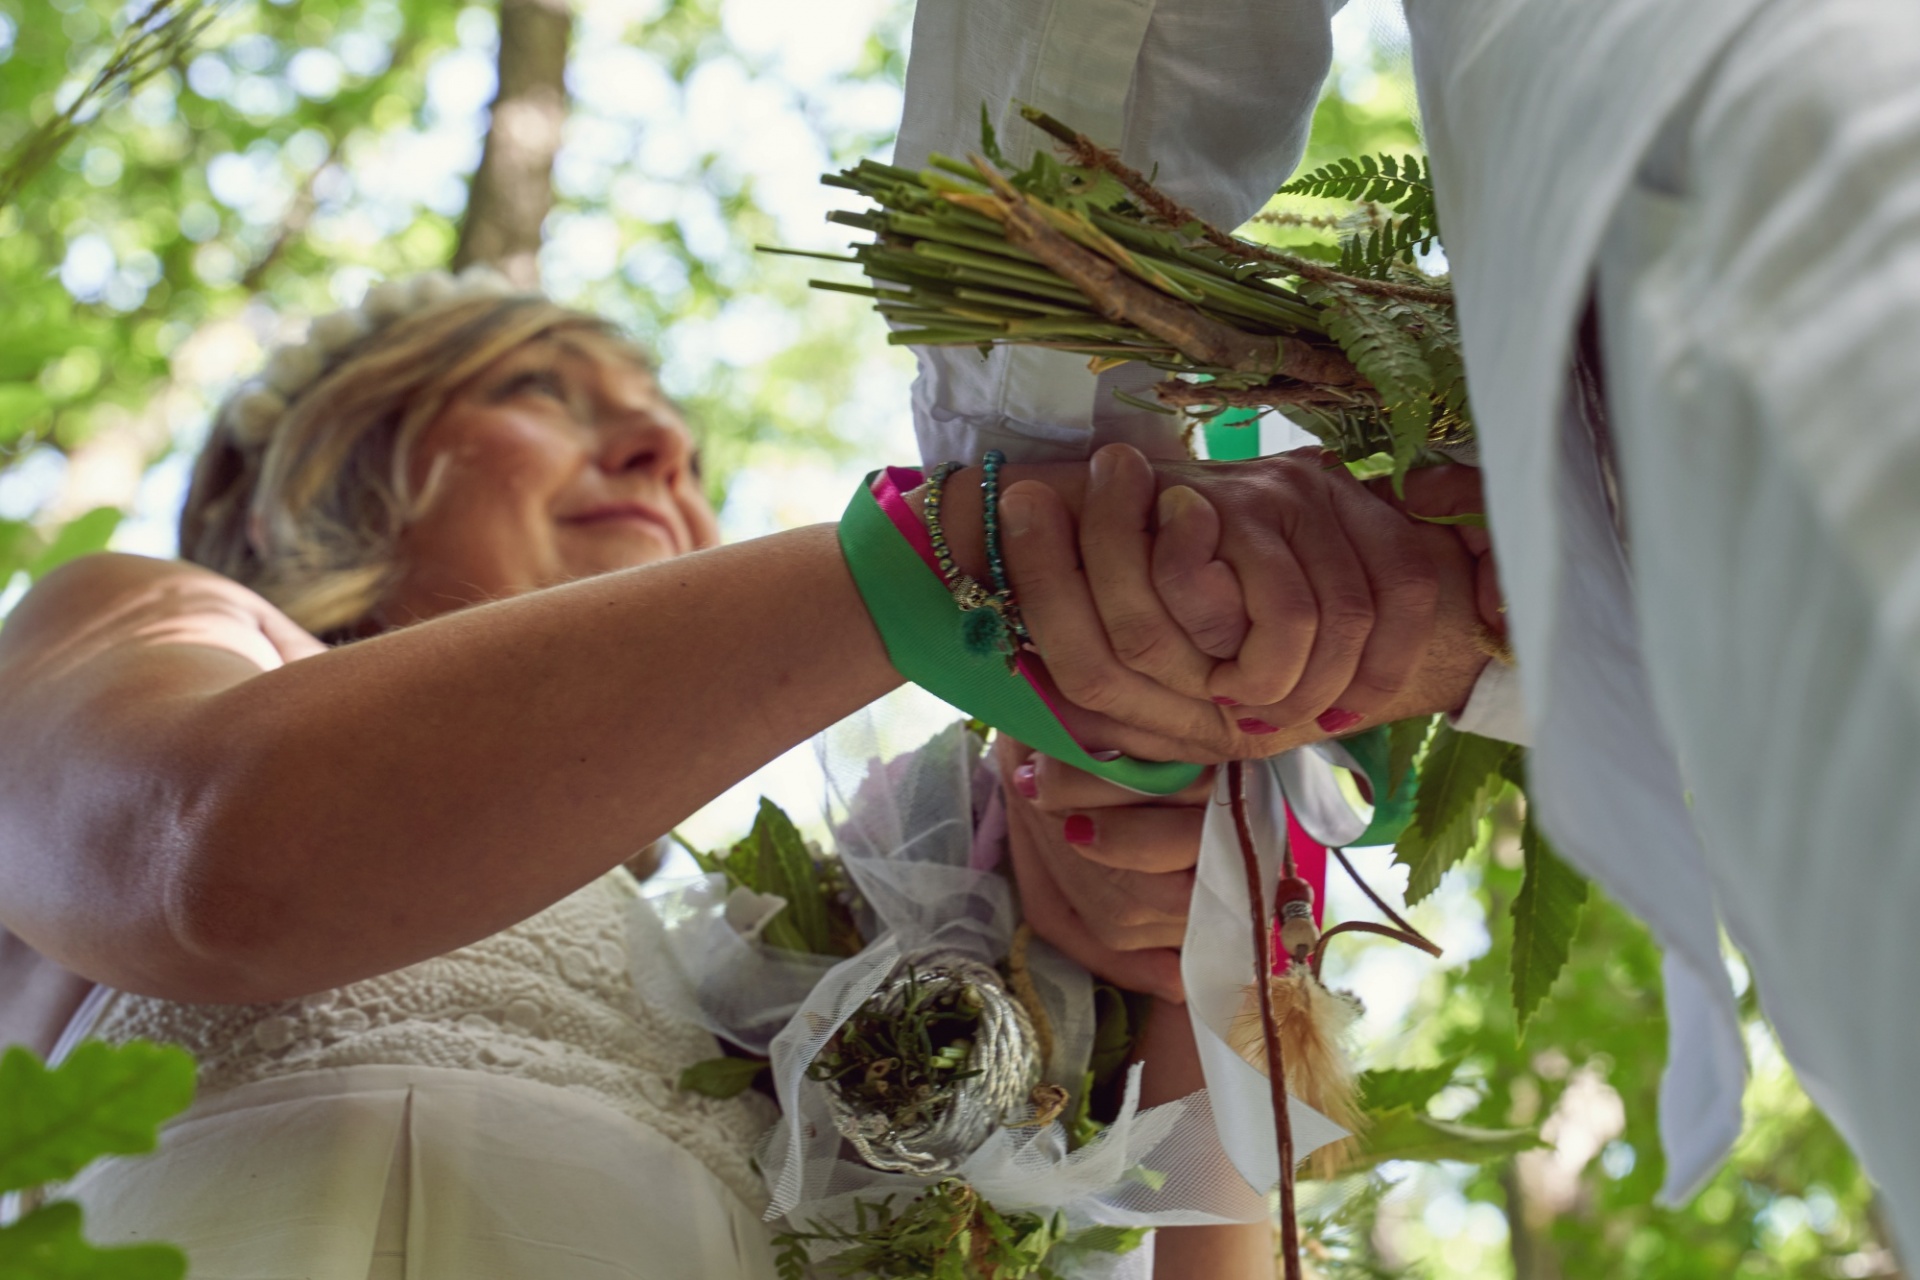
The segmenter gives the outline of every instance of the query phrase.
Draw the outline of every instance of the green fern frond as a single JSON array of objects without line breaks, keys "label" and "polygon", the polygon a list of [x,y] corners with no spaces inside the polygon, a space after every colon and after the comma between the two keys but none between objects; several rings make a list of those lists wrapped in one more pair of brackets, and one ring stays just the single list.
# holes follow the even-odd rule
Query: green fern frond
[{"label": "green fern frond", "polygon": [[1437,379],[1418,332],[1408,322],[1418,314],[1411,303],[1364,293],[1344,284],[1315,285],[1308,295],[1319,307],[1323,325],[1360,372],[1380,394],[1397,470],[1402,473],[1427,445]]},{"label": "green fern frond", "polygon": [[1396,266],[1417,266],[1417,254],[1430,250],[1435,242],[1434,236],[1422,220],[1414,218],[1393,218],[1348,236],[1341,243],[1338,269],[1344,274],[1373,279],[1387,279]]},{"label": "green fern frond", "polygon": [[1384,155],[1341,158],[1283,186],[1279,193],[1358,201],[1370,201],[1391,206],[1400,218],[1408,220],[1413,229],[1413,240],[1428,240],[1438,234],[1430,166],[1422,157],[1411,155],[1400,157]]}]

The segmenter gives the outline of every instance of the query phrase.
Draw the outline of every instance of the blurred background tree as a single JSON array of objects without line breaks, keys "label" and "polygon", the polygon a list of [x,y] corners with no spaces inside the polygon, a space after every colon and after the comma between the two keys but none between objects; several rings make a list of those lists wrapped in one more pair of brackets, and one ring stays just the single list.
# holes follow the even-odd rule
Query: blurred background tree
[{"label": "blurred background tree", "polygon": [[[888,150],[900,107],[909,0],[494,0],[466,5],[414,0],[0,0],[0,612],[54,562],[104,545],[168,556],[187,467],[217,399],[309,314],[352,303],[377,279],[479,258],[625,324],[659,353],[664,383],[694,414],[727,533],[737,538],[832,516],[866,460],[912,454],[905,393],[912,366],[858,299],[808,290],[804,263],[753,253],[756,242],[835,250],[846,239],[823,221],[837,194],[816,184],[821,171]],[[1308,1188],[1312,1262],[1320,1275],[1599,1280],[1603,1277],[1863,1277],[1901,1274],[1874,1213],[1872,1188],[1787,1069],[1736,957],[1754,1065],[1748,1129],[1732,1162],[1683,1210],[1651,1207],[1661,1177],[1656,1103],[1665,1042],[1657,952],[1644,931],[1595,890],[1553,993],[1518,1037],[1508,987],[1509,909],[1520,884],[1519,813],[1511,800],[1413,919],[1447,947],[1444,963],[1364,940],[1335,952],[1337,978],[1363,995],[1362,1066],[1445,1069],[1425,1114],[1490,1129],[1537,1125],[1543,1146],[1482,1164],[1389,1160],[1367,1174]],[[1369,151],[1419,149],[1402,30],[1389,0],[1343,11],[1307,164]],[[132,47],[132,89],[86,93]],[[1400,887],[1388,850],[1358,852],[1375,885]],[[1368,910],[1335,876],[1334,913]]]}]

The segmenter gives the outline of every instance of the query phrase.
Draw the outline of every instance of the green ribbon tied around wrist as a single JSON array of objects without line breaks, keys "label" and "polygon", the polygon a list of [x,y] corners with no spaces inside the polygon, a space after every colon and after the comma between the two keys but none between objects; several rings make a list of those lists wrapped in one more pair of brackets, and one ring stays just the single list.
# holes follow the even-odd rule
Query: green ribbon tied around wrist
[{"label": "green ribbon tied around wrist", "polygon": [[[1009,667],[1000,654],[976,652],[966,643],[964,617],[946,586],[902,535],[871,492],[877,471],[861,483],[841,519],[838,535],[845,559],[896,670],[905,678],[982,721],[1045,754],[1136,792],[1166,796],[1188,787],[1203,774],[1206,766],[1182,762],[1150,762],[1127,757],[1098,761],[1075,740],[1031,683]],[[1390,843],[1412,818],[1414,780],[1410,769],[1397,792],[1389,796],[1387,734],[1383,726],[1341,740],[1368,777],[1377,803],[1372,822],[1356,844]]]},{"label": "green ribbon tied around wrist", "polygon": [[1069,733],[1040,694],[999,655],[973,653],[964,640],[964,617],[948,589],[897,529],[871,493],[875,472],[860,485],[839,524],[839,539],[847,563],[896,670],[907,679],[980,720],[1047,755],[1132,790],[1153,795],[1168,795],[1186,788],[1202,775],[1205,766],[1180,762],[1148,762],[1124,756],[1111,761],[1096,760]]}]

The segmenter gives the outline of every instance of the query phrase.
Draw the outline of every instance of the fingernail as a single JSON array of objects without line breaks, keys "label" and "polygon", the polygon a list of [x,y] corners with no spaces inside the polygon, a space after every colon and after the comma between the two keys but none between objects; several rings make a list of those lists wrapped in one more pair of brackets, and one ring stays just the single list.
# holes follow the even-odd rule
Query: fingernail
[{"label": "fingernail", "polygon": [[1191,507],[1199,495],[1188,486],[1176,485],[1161,492],[1156,502],[1156,515],[1158,523],[1163,526],[1174,523]]},{"label": "fingernail", "polygon": [[1315,719],[1320,728],[1329,734],[1337,734],[1347,731],[1360,723],[1363,717],[1358,713],[1335,707],[1329,709]]},{"label": "fingernail", "polygon": [[1278,727],[1256,718],[1241,718],[1237,722],[1238,727],[1244,732],[1251,734],[1262,735],[1278,732]]},{"label": "fingernail", "polygon": [[1118,749],[1089,752],[1089,756],[1092,760],[1103,763],[1110,762],[1123,758],[1123,752]]},{"label": "fingernail", "polygon": [[1010,490],[1002,496],[999,505],[999,522],[1005,534],[1016,537],[1024,535],[1030,527],[1032,514],[1031,500],[1026,494]]},{"label": "fingernail", "polygon": [[1013,773],[1013,779],[1016,790],[1028,800],[1037,800],[1037,782],[1035,765],[1028,763],[1017,766]]},{"label": "fingernail", "polygon": [[1090,479],[1096,485],[1104,485],[1110,477],[1114,468],[1115,457],[1103,448],[1092,456],[1090,467]]},{"label": "fingernail", "polygon": [[1083,814],[1075,814],[1068,817],[1063,826],[1063,836],[1067,843],[1080,846],[1093,844],[1097,829],[1092,819]]},{"label": "fingernail", "polygon": [[1235,706],[1240,705],[1237,700],[1230,697],[1222,696],[1214,696],[1210,699],[1214,704],[1225,707]]}]

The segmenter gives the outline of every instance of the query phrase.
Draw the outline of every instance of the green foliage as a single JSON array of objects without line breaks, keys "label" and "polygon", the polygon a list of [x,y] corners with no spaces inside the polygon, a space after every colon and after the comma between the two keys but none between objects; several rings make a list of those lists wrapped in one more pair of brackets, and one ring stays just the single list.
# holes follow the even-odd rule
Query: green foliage
[{"label": "green foliage", "polygon": [[1452,1082],[1461,1063],[1457,1058],[1424,1068],[1383,1068],[1362,1072],[1359,1078],[1359,1095],[1363,1108],[1369,1112],[1384,1112],[1402,1108],[1423,1108],[1437,1094]]},{"label": "green foliage", "polygon": [[[1309,285],[1302,292],[1319,306],[1322,326],[1379,394],[1397,481],[1421,456],[1427,445],[1434,415],[1432,407],[1437,381],[1422,332],[1408,322],[1418,320],[1421,314],[1405,302],[1359,292],[1352,284],[1336,283]],[[1371,451],[1375,441],[1365,445]]]},{"label": "green foliage", "polygon": [[[1055,1280],[1058,1274],[1051,1265],[1096,1253],[1128,1254],[1145,1239],[1145,1230],[1096,1227],[1068,1235],[1063,1214],[1044,1216],[1030,1212],[1000,1213],[961,1180],[949,1179],[936,1184],[896,1214],[890,1198],[854,1201],[855,1222],[850,1228],[816,1222],[776,1236],[776,1267],[782,1280],[802,1280],[810,1271],[837,1276],[911,1277],[915,1280]],[[829,1256],[813,1262],[813,1245],[837,1249]]]},{"label": "green foliage", "polygon": [[24,186],[61,152],[83,125],[111,103],[122,100],[169,65],[183,65],[226,0],[150,0],[143,7],[127,12],[122,30],[98,66],[58,110],[14,144],[0,160],[0,209],[10,204]]},{"label": "green foliage", "polygon": [[29,577],[35,580],[73,559],[103,550],[122,519],[123,513],[116,508],[96,508],[77,517],[61,526],[27,566]]},{"label": "green foliage", "polygon": [[[59,1067],[50,1069],[18,1045],[0,1056],[0,1191],[19,1191],[69,1179],[99,1156],[143,1154],[154,1149],[159,1124],[191,1103],[196,1069],[190,1056],[176,1048],[138,1042],[117,1046],[85,1041]],[[185,1274],[186,1260],[178,1250],[156,1244],[100,1250],[83,1240],[81,1208],[70,1202],[46,1204],[0,1232],[0,1274],[16,1280],[173,1280]]]},{"label": "green foliage", "polygon": [[721,856],[688,849],[703,872],[725,874],[730,887],[744,887],[758,893],[779,896],[787,903],[767,923],[760,937],[768,946],[815,955],[848,956],[858,953],[862,944],[840,878],[838,863],[812,851],[786,813],[772,801],[762,798],[756,820],[748,835]]},{"label": "green foliage", "polygon": [[0,1056],[0,1191],[18,1190],[71,1177],[98,1156],[142,1153],[153,1150],[158,1124],[190,1104],[195,1073],[191,1058],[178,1049],[138,1042],[116,1047],[97,1042],[82,1043],[58,1068],[49,1069],[18,1045]]},{"label": "green foliage", "polygon": [[1527,1023],[1566,964],[1588,891],[1587,881],[1558,857],[1529,812],[1524,820],[1520,836],[1525,878],[1511,908],[1514,932],[1511,986],[1518,1034],[1524,1036]]},{"label": "green foliage", "polygon": [[1409,771],[1426,746],[1440,717],[1427,717],[1395,721],[1389,727],[1388,781],[1390,794],[1398,794]]},{"label": "green foliage", "polygon": [[1358,1137],[1357,1148],[1344,1170],[1361,1171],[1391,1161],[1450,1161],[1472,1164],[1491,1162],[1541,1145],[1537,1131],[1531,1127],[1509,1128],[1487,1128],[1437,1119],[1414,1107],[1401,1107],[1369,1114],[1367,1129]]},{"label": "green foliage", "polygon": [[87,1243],[82,1234],[82,1210],[72,1202],[56,1202],[38,1209],[11,1226],[0,1229],[0,1274],[12,1280],[179,1280],[187,1274],[186,1256],[171,1246],[148,1244],[103,1248]]},{"label": "green foliage", "polygon": [[1385,220],[1367,229],[1357,231],[1343,240],[1335,262],[1339,270],[1350,275],[1382,280],[1393,279],[1395,266],[1416,267],[1418,255],[1431,250],[1437,242],[1418,219],[1411,218]]},{"label": "green foliage", "polygon": [[1343,157],[1292,180],[1279,189],[1281,195],[1300,195],[1357,202],[1363,201],[1392,206],[1398,214],[1422,229],[1424,238],[1437,237],[1438,229],[1430,165],[1419,155],[1364,155]]},{"label": "green foliage", "polygon": [[1505,783],[1501,768],[1519,749],[1511,745],[1457,730],[1443,723],[1436,729],[1421,766],[1414,818],[1396,845],[1396,861],[1410,868],[1406,900],[1417,904],[1436,888],[1442,875],[1461,860],[1474,845],[1496,797]]},{"label": "green foliage", "polygon": [[678,1089],[718,1099],[732,1098],[746,1091],[770,1064],[767,1059],[723,1056],[694,1063],[682,1071],[677,1081]]}]

